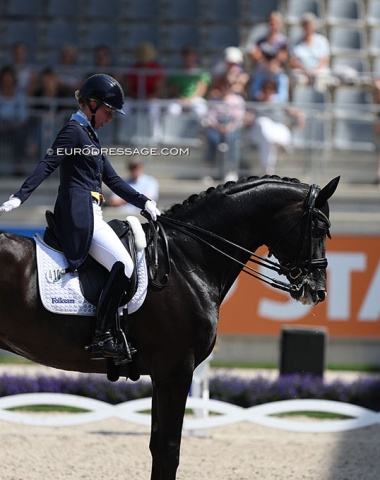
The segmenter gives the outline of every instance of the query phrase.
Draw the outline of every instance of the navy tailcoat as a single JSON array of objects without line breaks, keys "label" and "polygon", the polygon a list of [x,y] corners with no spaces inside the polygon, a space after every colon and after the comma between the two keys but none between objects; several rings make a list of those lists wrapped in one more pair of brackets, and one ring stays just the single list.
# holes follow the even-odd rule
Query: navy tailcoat
[{"label": "navy tailcoat", "polygon": [[59,132],[51,148],[19,190],[14,195],[24,202],[41,183],[47,177],[58,167],[60,168],[60,184],[54,210],[57,225],[64,253],[72,269],[77,270],[82,265],[88,254],[92,239],[94,223],[91,192],[102,193],[102,181],[106,184],[111,190],[126,201],[142,209],[149,199],[144,195],[139,193],[117,174],[107,157],[101,154],[101,146],[95,132],[88,126],[82,124],[73,118]]}]

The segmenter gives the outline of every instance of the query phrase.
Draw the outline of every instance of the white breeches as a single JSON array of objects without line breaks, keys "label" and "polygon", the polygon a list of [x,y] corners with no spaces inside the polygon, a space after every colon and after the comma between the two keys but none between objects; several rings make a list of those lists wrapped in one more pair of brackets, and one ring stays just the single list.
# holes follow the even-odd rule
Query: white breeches
[{"label": "white breeches", "polygon": [[273,167],[276,165],[277,157],[277,146],[286,146],[290,144],[291,140],[291,134],[290,130],[286,125],[274,121],[267,117],[258,117],[256,120],[252,130],[252,141],[257,145],[262,167]]},{"label": "white breeches", "polygon": [[132,274],[134,266],[131,257],[114,231],[103,219],[103,214],[100,206],[93,202],[94,220],[94,229],[92,242],[90,248],[89,253],[93,258],[110,271],[115,263],[119,261],[123,262],[125,269],[125,274],[129,279]]}]

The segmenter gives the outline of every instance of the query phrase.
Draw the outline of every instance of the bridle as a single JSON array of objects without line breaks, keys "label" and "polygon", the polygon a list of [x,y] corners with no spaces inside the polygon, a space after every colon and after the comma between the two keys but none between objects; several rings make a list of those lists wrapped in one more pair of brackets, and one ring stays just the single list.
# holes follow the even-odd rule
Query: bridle
[{"label": "bridle", "polygon": [[[329,229],[330,222],[326,215],[314,206],[320,189],[318,185],[311,185],[303,213],[289,229],[269,249],[269,257],[276,254],[276,249],[293,230],[304,220],[304,225],[294,261],[286,264],[275,262],[266,257],[261,256],[237,244],[203,228],[162,215],[157,222],[150,222],[156,232],[159,230],[164,231],[162,224],[170,226],[184,234],[206,245],[241,266],[243,272],[276,288],[288,292],[295,292],[300,290],[307,281],[313,270],[327,268],[327,258],[312,259],[312,233],[313,221],[315,217],[323,221]],[[249,261],[269,269],[280,275],[287,275],[293,283],[286,283],[266,275],[239,260],[215,245],[211,240],[215,240],[250,255]],[[305,244],[308,250],[308,256],[304,261],[300,258],[305,248]],[[164,287],[167,283],[168,279],[166,274],[166,279]],[[328,228],[326,234],[330,237]]]}]

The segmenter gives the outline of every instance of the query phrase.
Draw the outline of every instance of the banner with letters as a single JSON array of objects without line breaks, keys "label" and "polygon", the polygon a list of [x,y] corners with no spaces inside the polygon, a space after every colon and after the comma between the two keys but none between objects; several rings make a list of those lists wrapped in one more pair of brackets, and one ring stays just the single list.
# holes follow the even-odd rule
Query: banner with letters
[{"label": "banner with letters", "polygon": [[[327,256],[328,260],[327,279],[327,296],[324,302],[314,307],[302,305],[291,298],[289,294],[275,289],[249,276],[242,273],[231,289],[221,308],[221,315],[218,332],[222,334],[231,334],[242,335],[247,334],[278,335],[283,325],[292,326],[320,326],[327,327],[329,336],[380,338],[380,236],[342,236],[334,235],[332,240],[327,239]],[[274,273],[264,269],[262,271],[273,277]],[[265,256],[265,249],[260,249],[257,253]]]}]

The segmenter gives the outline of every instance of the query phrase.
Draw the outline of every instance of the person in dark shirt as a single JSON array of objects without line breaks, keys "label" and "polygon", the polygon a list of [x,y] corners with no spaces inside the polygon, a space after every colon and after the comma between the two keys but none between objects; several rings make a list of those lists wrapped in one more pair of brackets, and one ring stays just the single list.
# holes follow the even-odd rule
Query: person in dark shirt
[{"label": "person in dark shirt", "polygon": [[96,131],[112,120],[115,111],[123,115],[124,94],[120,85],[113,77],[103,74],[95,74],[87,79],[75,95],[79,103],[79,109],[59,132],[51,148],[19,190],[0,206],[0,213],[10,211],[20,206],[47,177],[58,167],[60,168],[60,185],[54,211],[57,227],[63,250],[72,271],[79,271],[89,254],[111,272],[98,302],[95,336],[89,350],[92,359],[109,358],[131,360],[131,354],[127,345],[123,348],[115,342],[111,334],[111,327],[120,306],[121,299],[128,288],[134,266],[131,257],[112,228],[103,220],[101,206],[103,202],[102,181],[114,192],[126,201],[146,210],[154,221],[160,213],[154,201],[139,193],[129,185],[117,174],[107,157],[103,155]]}]

